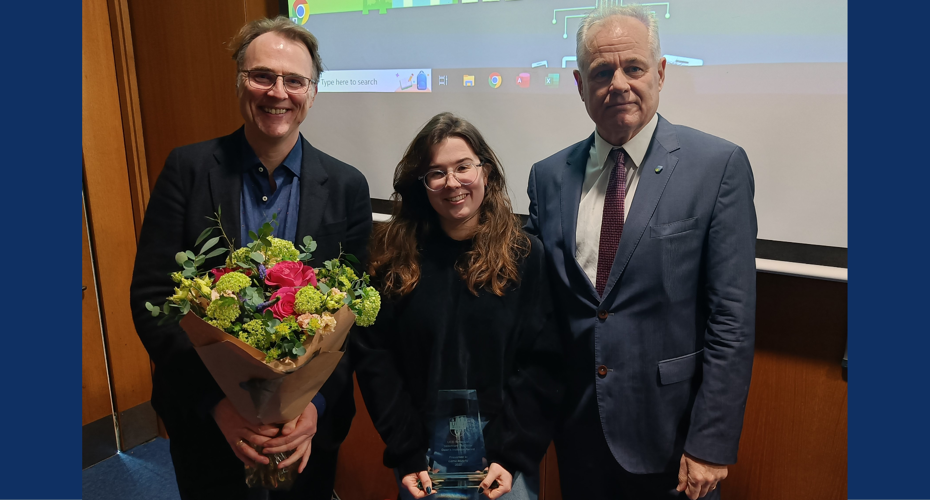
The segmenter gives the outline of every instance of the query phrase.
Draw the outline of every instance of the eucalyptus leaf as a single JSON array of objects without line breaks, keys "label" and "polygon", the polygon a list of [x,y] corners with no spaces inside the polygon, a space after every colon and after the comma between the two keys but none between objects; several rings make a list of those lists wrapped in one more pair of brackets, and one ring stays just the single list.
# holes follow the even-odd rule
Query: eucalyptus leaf
[{"label": "eucalyptus leaf", "polygon": [[310,252],[314,252],[317,248],[317,242],[315,241],[311,241],[308,247],[308,251]]},{"label": "eucalyptus leaf", "polygon": [[311,244],[312,241],[313,243],[313,238],[310,236],[308,235],[303,238],[303,244],[306,246]]},{"label": "eucalyptus leaf", "polygon": [[186,278],[193,278],[195,274],[195,270],[191,267],[192,268],[185,268],[182,272],[182,276]]},{"label": "eucalyptus leaf", "polygon": [[194,260],[193,262],[195,267],[202,266],[205,260],[205,256],[202,255],[198,255]]},{"label": "eucalyptus leaf", "polygon": [[261,253],[257,252],[252,252],[250,255],[251,259],[257,262],[258,263],[263,263],[265,259],[265,258]]},{"label": "eucalyptus leaf", "polygon": [[192,260],[196,257],[194,253],[192,251],[188,250],[184,252],[187,257]]},{"label": "eucalyptus leaf", "polygon": [[352,303],[354,299],[347,294],[344,298],[343,300],[344,304],[348,305]]},{"label": "eucalyptus leaf", "polygon": [[151,310],[151,314],[153,317],[157,317],[160,313],[160,309],[156,308]]},{"label": "eucalyptus leaf", "polygon": [[272,246],[271,240],[268,236],[264,236],[260,240],[262,244],[266,246],[267,248],[271,248]]},{"label": "eucalyptus leaf", "polygon": [[146,310],[152,311],[154,307],[150,302],[146,302],[145,305],[145,307],[148,309]]},{"label": "eucalyptus leaf", "polygon": [[208,227],[199,235],[194,245],[195,247],[200,244],[200,242],[204,240],[215,228],[213,227]]},{"label": "eucalyptus leaf", "polygon": [[219,242],[220,238],[218,237],[214,237],[209,240],[205,243],[204,244],[200,251],[201,255],[202,254],[214,246]]},{"label": "eucalyptus leaf", "polygon": [[168,314],[170,305],[167,301],[163,306],[163,312],[164,314]]},{"label": "eucalyptus leaf", "polygon": [[189,312],[190,308],[190,303],[186,301],[182,303],[181,308],[181,314],[186,314]]},{"label": "eucalyptus leaf", "polygon": [[223,254],[227,252],[229,250],[226,248],[219,248],[214,250],[205,256],[206,260]]},{"label": "eucalyptus leaf", "polygon": [[324,295],[329,293],[331,287],[324,283],[318,281],[318,285],[320,290]]},{"label": "eucalyptus leaf", "polygon": [[249,237],[254,241],[258,241],[259,240],[259,236],[253,231],[250,230],[248,233]]},{"label": "eucalyptus leaf", "polygon": [[298,344],[297,346],[293,348],[292,352],[297,356],[301,356],[305,354],[306,353],[306,349],[305,348],[302,344]]},{"label": "eucalyptus leaf", "polygon": [[177,264],[181,265],[189,259],[185,253],[186,252],[178,252],[175,257]]}]

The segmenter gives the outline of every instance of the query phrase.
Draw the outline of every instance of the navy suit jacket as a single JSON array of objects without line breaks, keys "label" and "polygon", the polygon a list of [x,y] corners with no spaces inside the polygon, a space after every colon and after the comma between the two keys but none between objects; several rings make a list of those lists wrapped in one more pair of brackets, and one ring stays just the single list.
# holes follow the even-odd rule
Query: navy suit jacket
[{"label": "navy suit jacket", "polygon": [[[173,259],[178,251],[195,250],[194,244],[201,231],[216,224],[209,220],[222,207],[222,227],[237,248],[249,242],[240,242],[240,201],[242,186],[242,142],[246,139],[241,128],[231,135],[178,148],[171,152],[151,194],[140,236],[131,286],[131,303],[136,329],[154,364],[152,404],[172,433],[172,427],[183,426],[189,418],[209,418],[209,410],[224,396],[177,323],[157,324],[160,318],[152,318],[144,306],[146,301],[160,305],[173,293],[174,284],[168,274],[180,269]],[[316,266],[339,255],[340,247],[367,262],[367,245],[372,225],[369,189],[365,177],[356,169],[318,150],[303,139],[299,210],[295,244],[310,234],[318,244],[311,263]],[[348,352],[320,391],[326,399],[327,405],[313,441],[313,449],[336,449],[345,437],[355,412],[351,360]],[[204,264],[204,269],[223,265],[224,255]]]},{"label": "navy suit jacket", "polygon": [[747,155],[739,146],[693,129],[673,125],[661,117],[641,166],[642,172],[602,299],[575,258],[575,236],[581,189],[594,135],[533,165],[529,179],[530,211],[526,229],[543,240],[562,326],[570,331],[569,376],[560,444],[559,454],[583,453],[587,443],[576,441],[582,408],[597,408],[603,434],[614,457],[623,468],[636,474],[677,470],[682,451],[707,461],[722,464],[735,463],[752,368],[755,314],[755,246],[757,226],[753,201],[754,183]]}]

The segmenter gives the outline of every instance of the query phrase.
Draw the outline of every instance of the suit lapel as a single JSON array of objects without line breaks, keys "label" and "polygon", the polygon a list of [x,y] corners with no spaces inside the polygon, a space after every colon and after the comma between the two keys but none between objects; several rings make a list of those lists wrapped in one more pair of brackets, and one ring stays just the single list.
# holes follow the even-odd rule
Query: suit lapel
[{"label": "suit lapel", "polygon": [[306,140],[302,139],[303,146],[302,155],[303,156],[300,181],[300,206],[297,224],[296,243],[300,243],[305,235],[313,236],[319,230],[325,208],[328,202],[329,191],[325,187],[328,177],[320,159],[319,152]]},{"label": "suit lapel", "polygon": [[233,242],[234,247],[244,246],[247,242],[238,241],[241,233],[240,210],[240,204],[242,185],[241,147],[244,140],[244,128],[240,128],[232,134],[224,138],[219,144],[213,155],[217,165],[209,171],[209,180],[214,213],[211,217],[221,209],[221,221],[223,229]]},{"label": "suit lapel", "polygon": [[[607,297],[625,269],[635,249],[639,243],[678,162],[678,157],[671,153],[679,149],[677,136],[672,125],[659,115],[659,120],[652,140],[640,168],[640,176],[628,217],[624,224],[623,232],[605,289],[603,297]],[[662,169],[657,174],[656,169],[661,165]]]},{"label": "suit lapel", "polygon": [[575,258],[577,223],[581,194],[587,163],[594,140],[594,133],[588,139],[579,143],[575,150],[570,153],[560,181],[561,193],[561,220],[562,237],[566,247],[565,263],[567,272],[574,272],[576,276],[570,281],[577,283],[586,283],[586,292],[595,303],[600,300],[595,288]]}]

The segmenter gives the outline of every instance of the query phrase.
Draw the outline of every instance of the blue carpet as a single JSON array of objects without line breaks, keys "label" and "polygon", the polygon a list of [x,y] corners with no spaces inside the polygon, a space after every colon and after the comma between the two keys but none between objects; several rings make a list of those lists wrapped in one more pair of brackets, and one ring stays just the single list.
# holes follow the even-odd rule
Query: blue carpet
[{"label": "blue carpet", "polygon": [[82,474],[82,496],[84,500],[180,500],[169,450],[169,442],[161,437],[152,441],[136,447],[124,453],[120,453],[84,470]]}]

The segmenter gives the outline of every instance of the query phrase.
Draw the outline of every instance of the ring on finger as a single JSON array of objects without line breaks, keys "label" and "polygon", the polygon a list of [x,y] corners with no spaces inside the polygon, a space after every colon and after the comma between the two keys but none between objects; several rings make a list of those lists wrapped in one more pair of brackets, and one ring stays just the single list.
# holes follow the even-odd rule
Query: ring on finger
[{"label": "ring on finger", "polygon": [[236,443],[236,446],[242,445],[246,443],[245,442],[243,439],[239,439]]}]

